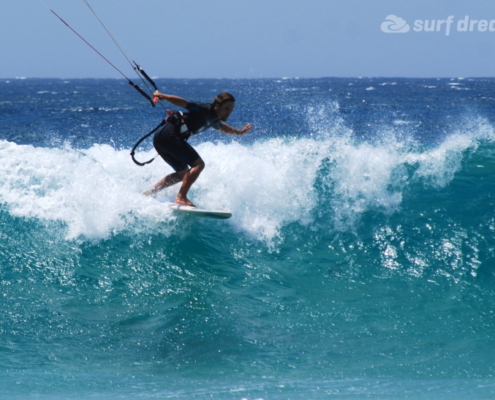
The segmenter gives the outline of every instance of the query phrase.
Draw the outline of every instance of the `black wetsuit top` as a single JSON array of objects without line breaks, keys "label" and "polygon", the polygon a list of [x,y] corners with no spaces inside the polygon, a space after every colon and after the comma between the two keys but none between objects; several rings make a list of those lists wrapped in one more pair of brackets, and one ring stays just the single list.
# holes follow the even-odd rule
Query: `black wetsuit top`
[{"label": "black wetsuit top", "polygon": [[186,109],[190,111],[184,114],[184,119],[189,132],[193,135],[204,131],[211,127],[215,129],[220,130],[222,126],[220,119],[217,117],[216,113],[212,108],[211,104],[207,104],[198,102],[187,102]]},{"label": "black wetsuit top", "polygon": [[168,123],[155,134],[153,143],[155,148],[162,158],[176,171],[180,171],[189,168],[200,156],[187,141],[190,136],[202,132],[211,127],[218,130],[222,129],[222,124],[216,113],[212,108],[211,104],[207,104],[198,102],[188,102],[185,108],[189,111],[183,114],[182,118],[186,124],[176,123]]}]

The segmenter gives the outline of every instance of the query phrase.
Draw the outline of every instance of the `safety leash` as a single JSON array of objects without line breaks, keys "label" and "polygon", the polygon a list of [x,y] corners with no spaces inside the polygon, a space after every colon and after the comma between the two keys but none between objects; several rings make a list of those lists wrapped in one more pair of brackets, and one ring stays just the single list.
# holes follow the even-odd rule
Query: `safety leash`
[{"label": "safety leash", "polygon": [[136,160],[134,156],[135,155],[135,151],[137,148],[143,141],[156,132],[156,131],[167,123],[167,119],[163,119],[158,126],[155,127],[155,128],[145,135],[140,139],[138,141],[134,146],[132,149],[130,154],[132,158],[133,162],[139,166],[143,166],[152,162],[153,162],[156,157],[156,156],[151,159],[147,161],[142,163]]}]

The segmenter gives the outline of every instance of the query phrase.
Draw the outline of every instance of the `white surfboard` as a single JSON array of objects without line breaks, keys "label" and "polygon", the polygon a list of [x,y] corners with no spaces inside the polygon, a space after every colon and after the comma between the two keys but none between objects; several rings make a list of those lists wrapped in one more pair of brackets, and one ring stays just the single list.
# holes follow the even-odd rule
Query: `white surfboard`
[{"label": "white surfboard", "polygon": [[214,210],[202,209],[190,206],[182,205],[170,202],[162,202],[167,206],[175,212],[180,213],[186,214],[191,216],[198,217],[216,219],[227,219],[231,217],[233,213],[226,211]]}]

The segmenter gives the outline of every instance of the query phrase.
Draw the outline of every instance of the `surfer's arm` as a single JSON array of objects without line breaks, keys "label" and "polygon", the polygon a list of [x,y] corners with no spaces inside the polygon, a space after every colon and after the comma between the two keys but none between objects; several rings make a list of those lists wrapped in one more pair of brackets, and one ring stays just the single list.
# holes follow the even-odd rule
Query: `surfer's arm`
[{"label": "surfer's arm", "polygon": [[157,91],[153,93],[153,101],[155,102],[158,100],[163,101],[161,100],[165,100],[170,103],[182,108],[186,108],[187,102],[188,104],[187,100],[177,96],[164,94]]},{"label": "surfer's arm", "polygon": [[228,125],[224,123],[223,122],[220,130],[219,128],[219,131],[226,134],[237,135],[243,135],[247,133],[251,128],[252,130],[252,125],[250,124],[246,125],[242,130],[239,130]]}]

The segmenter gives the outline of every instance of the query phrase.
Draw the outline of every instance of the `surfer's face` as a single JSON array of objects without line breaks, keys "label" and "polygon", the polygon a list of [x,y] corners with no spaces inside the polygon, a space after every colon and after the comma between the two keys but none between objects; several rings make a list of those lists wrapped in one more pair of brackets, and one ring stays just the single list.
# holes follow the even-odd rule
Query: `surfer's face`
[{"label": "surfer's face", "polygon": [[234,109],[235,103],[230,101],[228,101],[224,103],[215,107],[216,112],[218,117],[221,121],[227,121],[228,118]]}]

